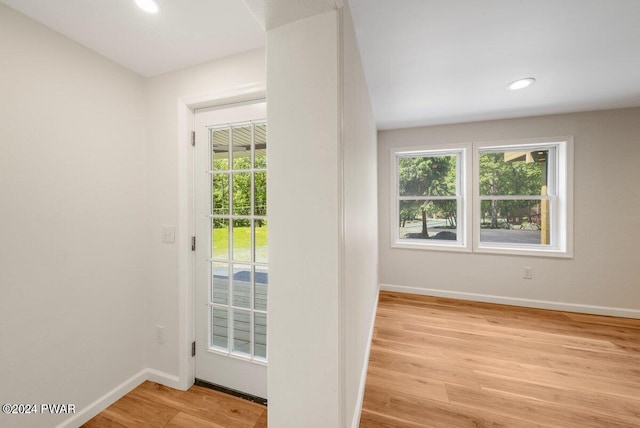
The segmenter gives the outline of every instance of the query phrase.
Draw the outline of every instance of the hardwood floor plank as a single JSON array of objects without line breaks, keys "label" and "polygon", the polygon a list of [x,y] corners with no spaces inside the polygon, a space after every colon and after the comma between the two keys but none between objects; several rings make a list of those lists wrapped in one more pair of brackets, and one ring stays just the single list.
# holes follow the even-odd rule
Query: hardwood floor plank
[{"label": "hardwood floor plank", "polygon": [[104,418],[111,421],[116,422],[128,428],[142,428],[152,426],[163,427],[180,412],[177,409],[127,394],[101,413]]},{"label": "hardwood floor plank", "polygon": [[468,335],[464,337],[453,337],[449,338],[438,335],[433,335],[410,331],[396,332],[390,331],[381,327],[378,331],[377,338],[397,342],[402,346],[406,344],[424,347],[424,354],[439,354],[444,355],[453,353],[478,356],[482,357],[487,356],[510,361],[525,362],[532,364],[540,364],[539,360],[534,353],[543,348],[548,352],[553,353],[563,352],[563,348],[559,345],[547,345],[519,343],[522,348],[513,346],[504,346],[505,340],[491,340],[481,336]]},{"label": "hardwood floor plank", "polygon": [[[482,408],[471,408],[450,403],[442,403],[409,394],[397,393],[390,393],[390,410],[388,414],[397,418],[403,418],[410,422],[423,424],[431,428],[503,427],[508,428],[516,427],[525,428],[531,428],[548,427],[537,423],[533,423],[526,419],[520,419],[506,415],[501,412],[492,412]],[[459,386],[473,391],[477,389]]]},{"label": "hardwood floor plank", "polygon": [[601,326],[603,325],[617,327],[621,327],[625,329],[631,329],[636,330],[640,335],[640,325],[636,319],[594,315],[588,314],[570,313],[566,316],[573,320],[582,323],[591,324],[597,326]]},{"label": "hardwood floor plank", "polygon": [[[612,378],[599,377],[573,370],[569,371],[523,364],[523,367],[532,380],[551,385],[558,384],[565,385],[573,389],[577,389],[587,391],[596,391],[615,396],[640,400],[640,385],[636,382]],[[640,406],[640,401],[637,402]]]},{"label": "hardwood floor plank", "polygon": [[367,383],[365,387],[364,399],[363,404],[363,408],[375,412],[388,413],[390,409],[390,398],[389,393],[387,389],[371,385],[372,384]]},{"label": "hardwood floor plank", "polygon": [[[433,350],[428,353],[428,358],[445,360],[449,364],[453,363],[467,366],[473,370],[480,370],[492,373],[505,375],[517,378],[530,379],[518,362],[482,355],[473,355],[466,352],[460,352],[453,349],[447,350],[442,349],[440,350]],[[414,356],[416,355],[425,357],[426,351],[423,347],[403,344],[400,347],[398,342],[383,340],[375,337],[372,342],[372,347],[385,352],[394,353],[403,356]]]},{"label": "hardwood floor plank", "polygon": [[396,308],[398,309],[384,307],[379,310],[376,315],[377,319],[379,319],[381,324],[388,325],[387,320],[397,320],[403,322],[421,323],[427,325],[437,325],[448,326],[450,321],[436,316],[428,316],[417,311],[417,314],[408,313],[402,308]]},{"label": "hardwood floor plank", "polygon": [[537,331],[535,329],[517,328],[512,325],[506,326],[501,326],[494,325],[491,329],[487,329],[485,326],[467,322],[456,321],[458,322],[450,322],[448,327],[453,331],[460,333],[471,333],[504,340],[519,340],[531,343],[532,342],[544,344],[576,346],[588,349],[599,349],[609,351],[615,351],[619,348],[607,338],[594,338],[593,334],[588,337],[580,337],[565,331],[561,332]]},{"label": "hardwood floor plank", "polygon": [[127,428],[126,426],[118,422],[112,420],[108,418],[101,413],[90,420],[81,427],[86,428]]},{"label": "hardwood floor plank", "polygon": [[401,418],[395,418],[386,414],[380,413],[365,409],[362,413],[360,424],[360,428],[424,428],[429,427],[429,425],[414,423]]},{"label": "hardwood floor plank", "polygon": [[487,319],[491,325],[499,325],[547,334],[552,333],[561,335],[565,334],[581,338],[601,339],[610,342],[619,348],[623,348],[626,344],[633,343],[637,343],[640,337],[635,329],[625,329],[603,325],[589,324],[572,321],[567,316],[567,321],[559,322],[555,320],[543,319],[536,319],[530,316],[525,318],[519,318],[515,320],[506,320],[495,317],[488,317]]},{"label": "hardwood floor plank", "polygon": [[548,427],[576,428],[591,427],[640,427],[640,321],[456,300],[381,291],[370,355],[369,368],[360,427]]},{"label": "hardwood floor plank", "polygon": [[640,352],[638,353],[633,352],[617,353],[606,352],[575,347],[573,346],[563,346],[563,352],[567,355],[571,355],[584,358],[598,363],[599,364],[603,362],[613,362],[628,366],[629,367],[640,367]]},{"label": "hardwood floor plank", "polygon": [[429,378],[438,381],[470,386],[480,387],[475,375],[470,368],[453,367],[447,360],[420,356],[405,356],[401,358],[396,354],[380,350],[371,350],[369,363],[370,367],[383,369],[388,371],[391,377],[400,374],[406,374],[418,377]]},{"label": "hardwood floor plank", "polygon": [[181,412],[180,412],[164,427],[169,428],[224,428],[224,425],[219,425],[211,421],[209,421]]},{"label": "hardwood floor plank", "polygon": [[499,415],[510,418],[522,418],[522,420],[534,420],[547,426],[562,428],[570,426],[585,428],[630,428],[637,422],[627,418],[601,414],[590,409],[587,413],[584,408],[574,408],[563,406],[547,401],[536,400],[520,396],[518,397],[499,394],[489,391],[484,391],[457,385],[447,385],[447,391],[452,404],[467,408]]},{"label": "hardwood floor plank", "polygon": [[466,312],[462,310],[451,311],[443,315],[441,306],[417,304],[411,301],[399,302],[395,301],[390,303],[385,304],[385,308],[398,312],[407,312],[405,313],[421,316],[436,317],[440,316],[442,320],[448,321],[465,320],[487,323],[487,321],[483,315],[475,312]]},{"label": "hardwood floor plank", "polygon": [[268,411],[266,408],[254,426],[254,428],[267,428],[268,416]]},{"label": "hardwood floor plank", "polygon": [[187,391],[176,390],[153,382],[144,382],[84,425],[85,428],[116,428],[159,427],[176,428],[180,427],[209,428],[266,428],[266,407],[258,404],[203,387],[193,386]]},{"label": "hardwood floor plank", "polygon": [[373,336],[372,346],[382,351],[395,353],[401,355],[405,355],[409,356],[416,355],[424,355],[426,354],[433,357],[437,356],[442,357],[446,356],[444,349],[433,346],[428,353],[424,346],[404,343],[393,340],[394,338],[385,337],[381,339],[380,335]]},{"label": "hardwood floor plank", "polygon": [[190,389],[191,394],[187,395],[180,391],[158,384],[147,382],[131,392],[132,395],[146,398],[182,411],[205,420],[210,420],[222,426],[237,427],[241,428],[245,427],[252,428],[264,410],[264,406],[254,403],[213,390],[204,387],[194,386]]},{"label": "hardwood floor plank", "polygon": [[588,408],[603,414],[626,417],[631,419],[640,417],[640,404],[637,400],[620,398],[597,392],[580,390],[518,379],[482,372],[476,372],[482,389],[514,396],[518,396],[568,407],[578,410]]},{"label": "hardwood floor plank", "polygon": [[446,390],[444,382],[427,377],[410,374],[394,372],[391,377],[388,370],[375,367],[370,367],[368,371],[367,381],[370,385],[385,389],[391,392],[405,392],[422,396],[437,401],[448,402]]},{"label": "hardwood floor plank", "polygon": [[595,365],[593,358],[588,358],[572,355],[565,349],[560,353],[549,355],[541,355],[539,360],[546,367],[568,371],[576,371],[602,377],[619,379],[636,378],[640,375],[640,365],[634,365],[624,364],[616,361],[617,354],[606,354],[609,358],[603,355],[602,361],[598,361]]}]

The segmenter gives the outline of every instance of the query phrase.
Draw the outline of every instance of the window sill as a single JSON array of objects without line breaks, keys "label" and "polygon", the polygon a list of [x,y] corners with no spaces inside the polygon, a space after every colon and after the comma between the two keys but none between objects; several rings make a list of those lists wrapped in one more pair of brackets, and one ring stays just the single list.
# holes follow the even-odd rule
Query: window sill
[{"label": "window sill", "polygon": [[391,248],[422,250],[439,251],[462,252],[468,253],[472,251],[468,246],[464,246],[462,243],[455,241],[443,241],[439,242],[432,240],[413,240],[409,241],[401,240],[397,240],[391,244]]},{"label": "window sill", "polygon": [[570,259],[573,258],[573,254],[569,251],[565,251],[554,248],[545,249],[541,248],[529,248],[509,246],[481,246],[474,247],[473,252],[480,254],[490,254],[537,257],[562,258]]},{"label": "window sill", "polygon": [[391,243],[391,248],[398,249],[404,249],[426,251],[469,253],[518,256],[558,258],[573,259],[573,252],[552,249],[528,248],[508,246],[478,246],[473,249],[460,243],[453,243],[445,241],[441,242],[424,242],[427,240],[418,240],[406,241],[398,240]]}]

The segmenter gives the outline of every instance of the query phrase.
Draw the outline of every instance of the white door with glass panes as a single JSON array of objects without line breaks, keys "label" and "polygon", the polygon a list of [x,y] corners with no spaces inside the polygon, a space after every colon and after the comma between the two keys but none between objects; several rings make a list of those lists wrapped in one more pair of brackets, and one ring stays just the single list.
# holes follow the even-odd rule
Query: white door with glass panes
[{"label": "white door with glass panes", "polygon": [[260,101],[199,110],[195,111],[196,146],[194,159],[196,251],[196,350],[195,374],[197,379],[262,398],[267,398],[267,353],[266,340],[268,272],[267,255],[268,228],[266,198],[267,133],[265,101]]}]

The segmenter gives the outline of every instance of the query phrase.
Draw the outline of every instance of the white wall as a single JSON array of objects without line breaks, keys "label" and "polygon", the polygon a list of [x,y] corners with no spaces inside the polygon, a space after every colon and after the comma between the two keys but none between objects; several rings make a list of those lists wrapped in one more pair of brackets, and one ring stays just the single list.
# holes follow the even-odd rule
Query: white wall
[{"label": "white wall", "polygon": [[343,10],[342,48],[343,127],[342,143],[344,230],[344,277],[342,285],[343,293],[344,363],[343,378],[345,390],[344,394],[345,426],[358,427],[368,363],[369,349],[377,301],[378,283],[377,152],[377,132],[348,3]]},{"label": "white wall", "polygon": [[268,375],[269,409],[269,426],[284,428],[309,427],[339,427],[339,337],[339,241],[338,110],[338,28],[337,11],[331,11],[267,31],[267,69],[269,141],[269,197],[270,239],[269,246],[270,276],[268,331],[269,364]]},{"label": "white wall", "polygon": [[[640,108],[617,110],[536,117],[386,131],[379,132],[379,199],[380,267],[381,281],[388,288],[404,291],[543,307],[640,317],[640,265],[637,260],[640,237],[640,169],[636,166],[640,153]],[[391,147],[556,136],[574,135],[575,164],[574,239],[574,259],[562,259],[476,254],[463,254],[390,248],[389,156]],[[523,266],[534,267],[533,280],[522,279]]]},{"label": "white wall", "polygon": [[[147,307],[148,315],[145,326],[145,337],[149,352],[148,363],[150,368],[159,372],[157,380],[174,387],[187,388],[194,379],[184,364],[191,364],[190,343],[193,338],[192,321],[193,314],[189,312],[191,279],[193,271],[190,238],[192,234],[191,211],[192,192],[191,169],[192,149],[187,128],[183,135],[178,135],[179,116],[188,100],[217,98],[234,89],[265,82],[265,53],[263,48],[185,69],[145,79],[144,84],[147,134],[147,186],[146,191],[148,195],[146,239],[151,243],[149,247],[150,266]],[[175,245],[160,242],[162,225],[177,225]],[[165,326],[165,344],[155,343],[155,325]]]},{"label": "white wall", "polygon": [[270,265],[269,326],[269,425],[280,427],[340,427],[357,426],[368,359],[368,349],[377,296],[377,232],[376,131],[349,11],[340,9],[293,22],[268,31],[267,44],[269,147]]},{"label": "white wall", "polygon": [[[144,124],[144,101],[140,77],[0,4],[0,392],[1,403],[74,403],[79,410],[147,367],[144,324],[147,260]],[[66,417],[37,415],[0,415],[0,426],[52,427]]]},{"label": "white wall", "polygon": [[[257,50],[145,80],[0,4],[0,50],[3,60],[0,70],[0,214],[0,282],[4,298],[0,299],[0,397],[9,402],[67,402],[94,411],[138,382],[148,377],[182,389],[190,384],[188,346],[193,332],[189,307],[192,254],[189,250],[191,189],[190,173],[191,147],[178,130],[189,122],[184,104],[197,99],[223,98],[226,92],[265,84],[265,50]],[[355,420],[366,368],[366,355],[377,290],[375,219],[375,130],[350,21],[345,23],[344,59],[339,57],[339,11],[334,11],[275,30],[271,36],[282,49],[271,49],[272,68],[269,107],[270,133],[270,184],[272,283],[270,331],[270,419],[273,426],[346,426]],[[0,420],[0,426],[52,426],[66,417],[39,417]],[[176,244],[160,243],[162,225],[177,225]],[[155,325],[165,326],[165,344],[155,343]],[[292,205],[304,207],[305,217],[291,216]]]}]

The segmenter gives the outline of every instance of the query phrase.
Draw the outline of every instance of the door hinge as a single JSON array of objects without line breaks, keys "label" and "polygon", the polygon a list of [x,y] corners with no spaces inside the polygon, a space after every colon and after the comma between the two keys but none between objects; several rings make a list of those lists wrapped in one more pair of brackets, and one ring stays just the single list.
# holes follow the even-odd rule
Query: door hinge
[{"label": "door hinge", "polygon": [[191,134],[191,145],[195,147],[196,135],[195,131],[192,131]]},{"label": "door hinge", "polygon": [[196,341],[193,341],[191,345],[191,356],[194,357],[196,356]]},{"label": "door hinge", "polygon": [[194,236],[192,236],[191,243],[191,250],[194,251],[196,250],[196,237]]}]

